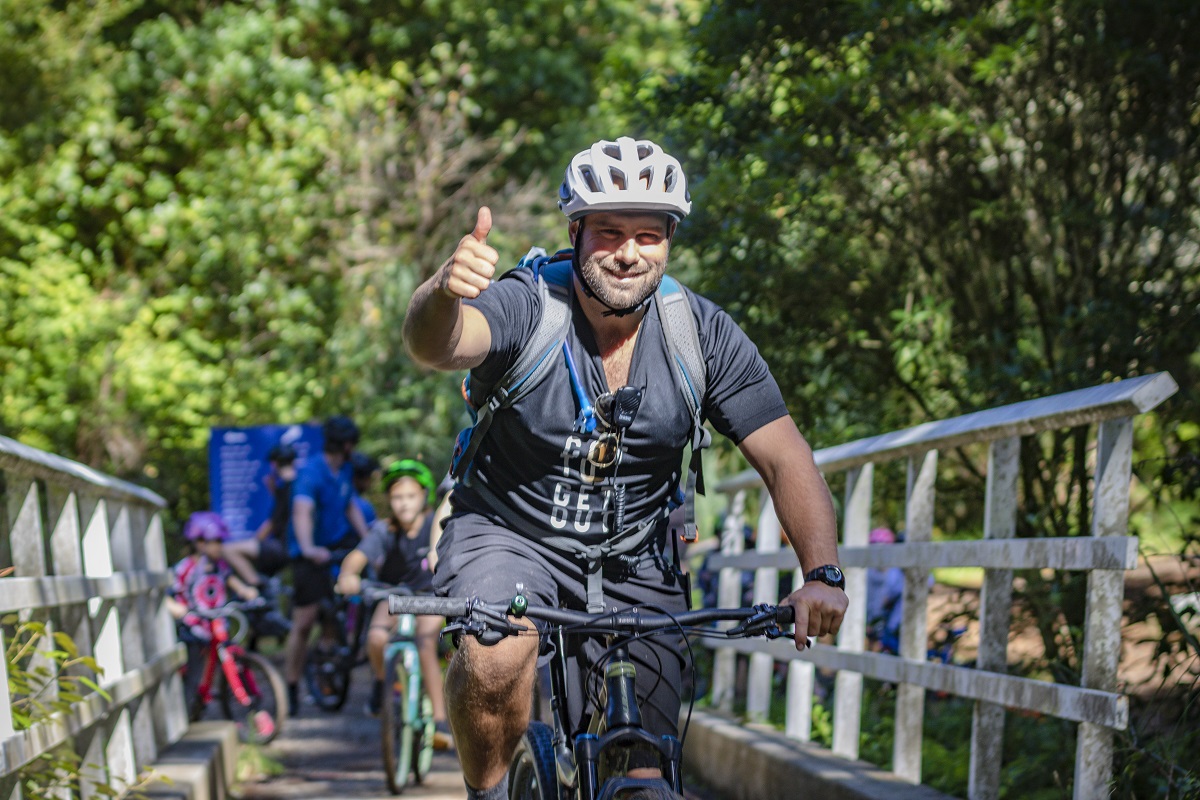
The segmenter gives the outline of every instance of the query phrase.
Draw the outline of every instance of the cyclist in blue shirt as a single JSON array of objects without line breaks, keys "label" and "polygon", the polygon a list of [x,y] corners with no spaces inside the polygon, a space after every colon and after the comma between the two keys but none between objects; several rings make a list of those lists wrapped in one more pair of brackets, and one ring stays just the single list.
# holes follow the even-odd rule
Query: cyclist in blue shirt
[{"label": "cyclist in blue shirt", "polygon": [[308,641],[318,616],[320,601],[333,596],[333,551],[349,552],[368,531],[361,509],[355,502],[349,459],[359,440],[359,429],[349,417],[333,416],[323,424],[323,451],[300,468],[292,488],[292,512],[288,530],[288,545],[293,571],[293,588],[292,628],[285,644],[285,677],[288,687],[291,714],[297,714],[299,707],[298,686],[307,657]]}]

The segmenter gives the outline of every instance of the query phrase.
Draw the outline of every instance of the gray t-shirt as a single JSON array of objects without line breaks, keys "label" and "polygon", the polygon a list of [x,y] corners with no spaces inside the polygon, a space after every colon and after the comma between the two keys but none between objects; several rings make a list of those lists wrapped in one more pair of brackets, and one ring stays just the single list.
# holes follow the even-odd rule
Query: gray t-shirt
[{"label": "gray t-shirt", "polygon": [[[625,487],[625,528],[665,516],[667,504],[680,480],[683,451],[689,443],[693,425],[671,364],[656,306],[650,305],[638,335],[627,383],[645,390],[640,408],[631,427],[624,433],[624,455],[616,467],[596,468],[586,459],[590,448],[602,433],[578,434],[573,429],[579,408],[562,351],[555,352],[551,371],[534,392],[497,414],[474,459],[468,483],[455,489],[454,510],[474,511],[503,522],[521,521],[523,529],[595,543],[610,538],[614,483]],[[702,413],[715,429],[737,443],[765,424],[788,415],[779,388],[753,343],[725,312],[710,301],[689,293],[707,369],[708,385]],[[497,281],[470,304],[483,314],[491,329],[492,351],[471,376],[475,385],[491,385],[507,371],[535,329],[541,314],[541,298],[531,272],[522,268]],[[609,388],[591,328],[576,302],[568,341],[583,389],[592,403]],[[504,509],[492,509],[484,493],[501,499]]]},{"label": "gray t-shirt", "polygon": [[431,532],[434,514],[428,511],[418,535],[410,538],[403,533],[392,530],[390,519],[378,519],[372,523],[365,538],[357,545],[357,549],[364,554],[375,577],[382,582],[394,585],[404,585],[415,591],[426,591],[432,587],[432,572],[429,563]]}]

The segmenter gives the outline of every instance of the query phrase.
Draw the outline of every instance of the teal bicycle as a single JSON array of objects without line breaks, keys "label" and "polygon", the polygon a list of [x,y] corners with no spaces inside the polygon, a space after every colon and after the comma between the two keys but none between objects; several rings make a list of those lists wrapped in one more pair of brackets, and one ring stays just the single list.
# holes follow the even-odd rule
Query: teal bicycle
[{"label": "teal bicycle", "polygon": [[[421,784],[432,768],[435,728],[431,702],[425,690],[416,641],[416,615],[400,613],[397,626],[384,652],[384,670],[385,696],[380,710],[382,751],[388,789],[393,794],[400,794],[410,783]],[[412,595],[407,589],[364,581],[363,595],[368,609],[391,594]]]}]

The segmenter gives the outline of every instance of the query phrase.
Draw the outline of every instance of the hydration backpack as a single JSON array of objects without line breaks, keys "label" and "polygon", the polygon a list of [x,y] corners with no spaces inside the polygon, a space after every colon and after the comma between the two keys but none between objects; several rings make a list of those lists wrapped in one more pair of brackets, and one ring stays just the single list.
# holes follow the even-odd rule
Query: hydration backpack
[{"label": "hydration backpack", "polygon": [[[565,343],[572,317],[573,285],[572,251],[566,248],[550,256],[541,248],[534,247],[524,256],[510,275],[521,269],[532,270],[541,296],[542,316],[530,338],[509,370],[491,387],[474,385],[469,374],[463,381],[463,395],[474,423],[457,437],[450,473],[457,482],[469,482],[469,473],[473,459],[497,412],[510,406],[533,391],[545,378]],[[692,421],[691,458],[685,484],[677,488],[671,507],[685,506],[685,541],[696,541],[693,499],[695,491],[704,492],[701,470],[701,451],[711,443],[711,435],[702,425],[701,410],[707,386],[705,362],[700,345],[695,317],[683,285],[665,275],[654,297],[679,389]],[[588,406],[581,410],[581,417],[588,417],[593,410]]]}]

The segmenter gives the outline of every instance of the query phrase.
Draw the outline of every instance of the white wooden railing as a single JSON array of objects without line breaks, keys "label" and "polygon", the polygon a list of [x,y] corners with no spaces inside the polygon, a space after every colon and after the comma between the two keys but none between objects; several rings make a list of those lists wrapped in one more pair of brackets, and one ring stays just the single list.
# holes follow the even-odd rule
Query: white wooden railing
[{"label": "white wooden railing", "polygon": [[[897,685],[893,772],[915,783],[920,782],[925,690],[932,690],[974,700],[969,789],[970,800],[994,800],[999,792],[1005,709],[1035,712],[1079,723],[1073,797],[1084,800],[1107,796],[1113,761],[1113,732],[1128,726],[1128,699],[1116,691],[1125,571],[1137,565],[1137,539],[1127,535],[1133,444],[1132,416],[1149,411],[1178,390],[1170,374],[1160,373],[934,422],[817,451],[815,460],[826,476],[844,472],[846,485],[840,554],[851,602],[835,647],[818,645],[797,655],[790,641],[760,642],[745,640],[722,645],[716,657],[712,700],[719,708],[732,708],[736,652],[751,653],[746,696],[747,714],[763,720],[768,712],[774,661],[789,660],[786,734],[804,741],[810,737],[815,667],[836,670],[832,747],[836,754],[858,758],[863,676]],[[1015,568],[1088,571],[1081,686],[1072,686],[1005,675]],[[1021,436],[1092,424],[1096,425],[1090,537],[1015,539]],[[721,569],[719,603],[739,605],[742,569],[755,569],[755,602],[774,602],[779,569],[798,570],[794,553],[780,549],[779,524],[760,477],[753,470],[723,481],[716,488],[730,497],[720,556],[711,563]],[[930,569],[959,566],[984,567],[980,612],[980,641],[976,669],[928,662],[926,619]],[[975,444],[989,447],[983,540],[933,542],[938,451]],[[867,568],[905,568],[905,586],[899,656],[865,652]],[[908,467],[904,544],[867,547],[872,518],[872,485],[876,466],[904,459]],[[741,553],[747,491],[762,492],[755,553]]]},{"label": "white wooden railing", "polygon": [[[92,656],[104,670],[98,682],[105,693],[93,692],[71,706],[70,713],[59,713],[22,731],[14,728],[7,664],[0,664],[0,799],[20,798],[17,772],[42,754],[65,744],[81,755],[85,778],[119,789],[132,784],[165,746],[178,740],[188,728],[178,671],[185,657],[163,599],[170,582],[160,515],[164,499],[144,488],[106,476],[79,464],[0,436],[0,460],[5,504],[0,515],[0,554],[12,561],[14,577],[0,578],[0,616],[18,612],[25,619],[35,619],[69,635],[82,654]],[[84,797],[93,794],[89,780],[84,780],[78,794]],[[0,650],[13,631],[0,629]]]}]

